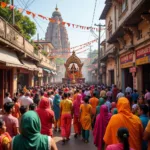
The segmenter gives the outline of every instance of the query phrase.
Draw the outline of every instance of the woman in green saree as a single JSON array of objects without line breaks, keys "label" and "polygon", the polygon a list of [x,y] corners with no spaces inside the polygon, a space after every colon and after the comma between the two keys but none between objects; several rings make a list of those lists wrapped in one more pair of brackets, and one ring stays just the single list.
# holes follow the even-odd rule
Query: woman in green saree
[{"label": "woman in green saree", "polygon": [[21,134],[14,137],[12,141],[12,150],[57,150],[57,147],[53,139],[50,137],[46,135],[42,135],[40,132],[41,128],[41,125],[40,120],[36,112],[32,111],[27,111],[22,117],[20,126],[20,130]]}]

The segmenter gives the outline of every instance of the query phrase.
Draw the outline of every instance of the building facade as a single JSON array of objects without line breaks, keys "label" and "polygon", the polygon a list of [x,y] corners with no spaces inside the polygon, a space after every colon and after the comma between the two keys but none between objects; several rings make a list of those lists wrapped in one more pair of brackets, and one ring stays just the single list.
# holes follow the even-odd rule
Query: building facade
[{"label": "building facade", "polygon": [[105,51],[104,56],[101,57],[101,61],[106,64],[106,82],[108,85],[115,84],[120,88],[124,90],[128,85],[134,89],[138,89],[139,92],[148,88],[150,88],[150,60],[149,62],[150,53],[149,48],[150,50],[150,1],[148,0],[106,0],[106,4],[102,13],[100,19],[106,21],[106,47]]},{"label": "building facade", "polygon": [[[43,73],[44,69],[51,70],[51,69],[56,70],[56,64],[55,66],[51,64],[50,60],[39,52],[40,51],[35,50],[34,46],[25,39],[16,29],[1,18],[0,19],[0,70],[0,76],[1,80],[0,89],[0,107],[2,107],[5,92],[10,92],[11,96],[21,88],[25,87],[24,86],[28,87],[39,86],[43,86]],[[49,84],[48,82],[45,84]]]}]

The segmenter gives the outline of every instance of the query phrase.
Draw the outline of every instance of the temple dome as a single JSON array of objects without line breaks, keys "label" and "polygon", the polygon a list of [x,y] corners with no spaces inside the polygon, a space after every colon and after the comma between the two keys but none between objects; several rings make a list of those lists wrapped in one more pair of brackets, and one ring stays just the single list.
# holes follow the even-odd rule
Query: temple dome
[{"label": "temple dome", "polygon": [[59,16],[60,18],[61,14],[58,9],[56,5],[56,7],[55,10],[52,15],[54,17]]}]

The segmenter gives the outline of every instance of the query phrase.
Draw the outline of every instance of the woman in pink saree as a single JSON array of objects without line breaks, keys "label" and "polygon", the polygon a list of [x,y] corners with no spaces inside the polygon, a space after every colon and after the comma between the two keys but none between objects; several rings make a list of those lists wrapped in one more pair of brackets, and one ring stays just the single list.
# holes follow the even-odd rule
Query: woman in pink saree
[{"label": "woman in pink saree", "polygon": [[108,107],[106,105],[102,105],[100,110],[100,114],[97,116],[95,125],[93,133],[94,138],[94,142],[95,146],[99,149],[97,150],[101,150],[103,149],[105,144],[103,140],[103,139],[105,132],[106,128],[111,117],[111,115],[108,111]]},{"label": "woman in pink saree", "polygon": [[81,134],[81,125],[79,121],[80,107],[80,106],[82,102],[82,95],[80,94],[78,94],[76,99],[73,104],[73,111],[74,117],[73,121],[74,129],[75,134],[74,137],[77,138],[77,136]]}]

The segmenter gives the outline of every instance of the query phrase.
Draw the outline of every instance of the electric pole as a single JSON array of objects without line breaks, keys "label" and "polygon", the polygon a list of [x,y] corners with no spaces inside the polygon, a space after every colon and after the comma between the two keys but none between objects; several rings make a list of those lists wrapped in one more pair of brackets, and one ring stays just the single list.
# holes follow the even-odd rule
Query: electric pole
[{"label": "electric pole", "polygon": [[11,5],[13,6],[12,13],[12,20],[13,18],[12,22],[14,26],[15,24],[15,13],[14,4],[14,0],[11,0]]},{"label": "electric pole", "polygon": [[105,25],[101,25],[101,23],[97,24],[99,25],[96,24],[94,25],[99,27],[99,32],[98,45],[98,83],[101,84],[102,84],[101,71],[100,73],[101,64],[101,60],[100,62],[101,55],[100,57],[101,53],[100,47],[101,39],[101,27],[105,27]]}]

